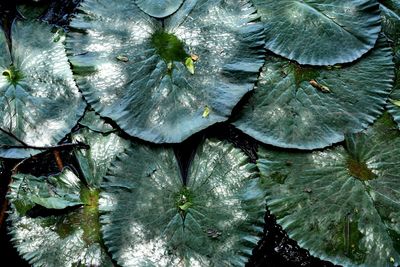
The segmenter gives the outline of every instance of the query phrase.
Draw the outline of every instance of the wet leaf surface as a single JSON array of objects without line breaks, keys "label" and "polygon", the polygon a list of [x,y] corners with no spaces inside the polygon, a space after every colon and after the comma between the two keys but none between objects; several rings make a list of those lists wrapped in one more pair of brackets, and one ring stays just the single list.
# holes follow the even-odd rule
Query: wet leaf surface
[{"label": "wet leaf surface", "polygon": [[[210,1],[198,0],[187,0],[176,13],[161,22],[145,14],[131,1],[121,1],[110,6],[106,0],[88,0],[83,2],[77,15],[71,22],[71,31],[68,35],[67,46],[77,82],[85,98],[100,115],[112,119],[129,135],[148,141],[159,143],[179,143],[195,133],[215,123],[227,120],[234,107],[247,92],[253,89],[260,68],[264,60],[263,39],[263,26],[259,23],[253,21],[257,19],[254,7],[246,0],[227,1],[215,0]],[[193,53],[198,56],[197,60],[184,65]],[[206,118],[202,116],[207,105],[212,111]],[[122,54],[126,60],[117,60]]]},{"label": "wet leaf surface", "polygon": [[159,147],[134,146],[113,165],[105,179],[100,201],[101,221],[104,240],[115,260],[122,266],[169,266],[173,265],[194,266],[203,266],[216,265],[243,266],[251,255],[260,238],[263,229],[265,208],[265,199],[253,165],[248,163],[248,158],[239,150],[224,141],[206,140],[199,147],[190,166],[187,179],[181,178],[180,169],[172,149]]},{"label": "wet leaf surface", "polygon": [[287,231],[290,237],[296,240],[313,255],[343,266],[395,266],[400,262],[399,193],[397,189],[400,182],[398,167],[400,160],[399,146],[400,134],[396,129],[391,117],[387,114],[364,133],[346,136],[346,146],[338,146],[321,151],[309,152],[291,152],[260,149],[258,165],[267,187],[267,202],[271,213],[275,215],[279,224]]}]

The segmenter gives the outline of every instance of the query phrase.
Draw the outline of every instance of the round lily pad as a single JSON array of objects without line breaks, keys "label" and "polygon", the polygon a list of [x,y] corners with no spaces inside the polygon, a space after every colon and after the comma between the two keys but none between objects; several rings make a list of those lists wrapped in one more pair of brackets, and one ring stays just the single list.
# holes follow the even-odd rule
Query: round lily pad
[{"label": "round lily pad", "polygon": [[376,0],[325,0],[321,1],[307,0],[253,0],[266,29],[266,48],[277,54],[302,64],[317,65],[332,65],[340,63],[348,63],[354,61],[373,48],[381,29],[379,5]]},{"label": "round lily pad", "polygon": [[18,174],[13,176],[8,197],[11,203],[11,210],[9,219],[11,223],[10,232],[14,245],[24,259],[34,266],[114,266],[104,247],[100,232],[98,203],[101,181],[112,160],[130,144],[113,133],[106,135],[92,132],[87,129],[82,129],[71,138],[90,145],[90,149],[75,150],[75,154],[83,177],[81,181],[72,170],[67,167],[58,175],[46,177],[37,177],[26,174]]},{"label": "round lily pad", "polygon": [[142,10],[149,15],[154,17],[161,18],[166,17],[172,14],[178,10],[178,9],[182,4],[184,0],[136,0],[135,2],[141,10]]},{"label": "round lily pad", "polygon": [[233,124],[242,131],[264,143],[286,148],[307,149],[323,148],[344,140],[344,134],[358,132],[364,129],[381,114],[386,104],[387,98],[391,90],[394,77],[394,65],[392,61],[392,52],[385,38],[381,37],[378,41],[375,48],[359,61],[348,65],[338,65],[330,67],[317,67],[303,66],[272,55],[268,56],[260,76],[257,89],[246,104],[233,120]]},{"label": "round lily pad", "polygon": [[110,5],[108,0],[87,0],[81,4],[80,11],[71,22],[71,30],[67,37],[67,48],[77,82],[85,98],[102,117],[111,118],[128,134],[149,141],[159,143],[172,143],[181,142],[193,134],[215,123],[227,120],[233,108],[248,91],[252,90],[260,69],[264,61],[264,42],[263,25],[253,21],[257,19],[255,8],[247,1],[195,0],[187,0],[176,13],[161,21],[151,17],[143,12],[131,1],[125,0],[116,2]]},{"label": "round lily pad", "polygon": [[4,32],[0,32],[0,118],[0,157],[23,158],[40,152],[40,150],[24,149],[17,148],[39,148],[55,145],[71,130],[83,113],[85,105],[75,84],[61,39],[58,32],[52,33],[49,25],[33,21],[14,21],[11,31],[11,46],[8,47]]},{"label": "round lily pad", "polygon": [[260,182],[256,175],[255,167],[241,151],[224,142],[210,140],[206,140],[199,148],[195,155],[187,178],[183,179],[172,148],[134,146],[116,161],[110,169],[103,183],[100,204],[102,230],[105,243],[116,261],[123,266],[244,266],[259,240],[263,230],[265,207],[265,199]]},{"label": "round lily pad", "polygon": [[312,255],[345,266],[398,266],[400,262],[400,194],[398,189],[400,185],[400,133],[387,114],[364,133],[346,136],[346,146],[337,146],[326,150],[313,152],[292,152],[277,150],[260,149],[258,165],[265,183],[268,206],[286,232],[304,248],[308,249]]}]

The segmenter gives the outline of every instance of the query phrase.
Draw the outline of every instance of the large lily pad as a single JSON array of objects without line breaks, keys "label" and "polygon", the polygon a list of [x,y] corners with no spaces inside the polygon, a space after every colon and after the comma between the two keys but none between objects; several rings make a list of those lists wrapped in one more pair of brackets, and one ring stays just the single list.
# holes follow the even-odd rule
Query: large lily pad
[{"label": "large lily pad", "polygon": [[318,65],[332,65],[340,63],[348,63],[354,61],[373,48],[381,29],[380,24],[379,5],[376,0],[324,0],[320,1],[308,0],[253,0],[255,5],[266,27],[266,47],[273,52],[289,59],[294,60],[301,64]]},{"label": "large lily pad", "polygon": [[[73,134],[73,140],[83,142],[91,146],[89,150],[79,150],[75,151],[84,182],[80,180],[72,170],[66,168],[58,175],[46,177],[37,177],[26,174],[18,174],[14,176],[9,197],[12,209],[10,215],[12,241],[21,255],[34,266],[113,266],[111,259],[106,252],[101,239],[98,206],[100,183],[111,161],[128,146],[128,142],[114,134],[104,135],[92,132],[83,128],[79,133]],[[35,214],[39,206],[41,207],[42,213]]]},{"label": "large lily pad", "polygon": [[309,250],[312,255],[346,266],[398,266],[400,259],[400,193],[398,189],[400,185],[400,133],[387,115],[364,133],[349,135],[346,140],[346,147],[339,146],[323,151],[309,153],[301,152],[271,151],[266,149],[260,149],[258,165],[266,183],[268,208],[277,218],[278,222],[288,233],[290,237],[298,241],[299,245]]},{"label": "large lily pad", "polygon": [[217,122],[224,121],[229,117],[233,108],[246,92],[252,90],[264,58],[263,44],[264,40],[262,24],[253,22],[257,17],[254,7],[246,0],[224,1],[187,0],[177,12],[161,22],[143,13],[132,1],[126,0],[116,2],[109,6],[109,0],[86,0],[80,7],[80,11],[71,22],[71,31],[67,37],[67,45],[75,76],[85,98],[102,117],[110,118],[129,134],[151,142],[164,143],[180,142],[195,133]]},{"label": "large lily pad", "polygon": [[85,105],[73,79],[63,44],[59,40],[59,33],[52,33],[49,25],[31,21],[15,21],[12,26],[11,33],[11,44],[9,48],[3,32],[0,33],[0,69],[2,73],[0,77],[0,132],[0,156],[16,158],[21,158],[41,152],[40,150],[24,149],[19,149],[27,146],[36,147],[45,147],[55,145],[69,132],[83,113]]},{"label": "large lily pad", "polygon": [[172,14],[178,10],[178,9],[182,4],[184,0],[135,0],[135,1],[139,8],[149,15],[154,17],[161,18],[166,17]]},{"label": "large lily pad", "polygon": [[248,159],[242,152],[223,142],[206,140],[198,150],[189,171],[189,177],[183,181],[173,150],[168,148],[153,148],[142,146],[135,146],[124,155],[111,167],[103,185],[104,190],[101,194],[100,203],[102,230],[105,242],[114,258],[121,266],[244,266],[257,243],[263,230],[265,207],[265,198],[259,180],[255,175],[254,165],[248,163]]},{"label": "large lily pad", "polygon": [[385,4],[388,4],[389,8],[381,4],[382,18],[382,24],[383,30],[385,34],[391,41],[392,46],[394,51],[394,59],[396,66],[396,78],[394,88],[390,96],[390,100],[388,103],[388,110],[392,115],[400,128],[400,15],[400,1],[385,1]]},{"label": "large lily pad", "polygon": [[322,148],[343,140],[346,133],[358,132],[364,129],[381,114],[391,89],[394,76],[394,65],[392,61],[392,52],[383,36],[378,41],[376,47],[364,58],[350,65],[329,67],[315,67],[301,66],[276,56],[269,56],[259,79],[258,87],[247,103],[234,120],[233,124],[241,130],[258,140],[265,143],[286,148],[309,149]]}]

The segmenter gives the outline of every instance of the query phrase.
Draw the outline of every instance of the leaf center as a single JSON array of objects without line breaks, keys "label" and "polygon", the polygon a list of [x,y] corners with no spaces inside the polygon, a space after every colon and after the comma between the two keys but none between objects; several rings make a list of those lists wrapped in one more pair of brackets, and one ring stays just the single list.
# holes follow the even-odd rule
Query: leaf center
[{"label": "leaf center", "polygon": [[295,63],[292,63],[291,66],[292,70],[294,74],[295,82],[296,86],[299,87],[302,82],[306,82],[308,83],[313,80],[317,79],[319,75],[319,73],[316,69],[311,67],[301,66]]},{"label": "leaf center", "polygon": [[192,193],[187,187],[183,187],[180,191],[176,196],[175,198],[176,206],[177,207],[179,212],[183,218],[184,218],[188,210],[193,204],[193,198]]},{"label": "leaf center", "polygon": [[365,162],[361,162],[358,160],[351,158],[349,158],[347,163],[348,165],[348,170],[350,175],[362,181],[372,180],[377,178],[377,175],[372,172],[372,170],[370,170]]},{"label": "leaf center", "polygon": [[83,238],[87,244],[91,244],[95,243],[100,242],[100,238],[101,234],[100,235],[99,212],[98,208],[99,198],[99,190],[94,190],[85,188],[81,190],[81,199],[84,204],[83,208],[82,217],[82,226],[84,233]]},{"label": "leaf center", "polygon": [[178,39],[175,35],[168,33],[164,31],[156,31],[152,36],[151,40],[152,46],[156,49],[157,53],[165,62],[170,63],[176,61],[184,63],[189,56],[184,49],[184,45],[182,41]]},{"label": "leaf center", "polygon": [[22,80],[23,76],[22,74],[15,66],[11,65],[10,67],[2,72],[2,75],[6,78],[8,82],[14,85],[18,83],[18,82]]}]

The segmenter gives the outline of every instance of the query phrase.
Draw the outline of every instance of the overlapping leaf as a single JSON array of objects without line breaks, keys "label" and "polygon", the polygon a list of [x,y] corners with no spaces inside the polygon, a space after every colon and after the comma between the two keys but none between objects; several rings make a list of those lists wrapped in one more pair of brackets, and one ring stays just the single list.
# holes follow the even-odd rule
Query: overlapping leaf
[{"label": "overlapping leaf", "polygon": [[387,7],[381,4],[382,20],[383,31],[387,37],[391,40],[394,51],[394,59],[396,66],[396,78],[394,87],[393,91],[390,96],[390,100],[388,103],[388,110],[392,115],[400,128],[400,15],[400,1],[393,0],[395,1],[385,1],[383,2],[389,6]]},{"label": "overlapping leaf", "polygon": [[289,59],[294,60],[301,64],[320,65],[332,65],[340,63],[348,63],[354,61],[373,48],[381,28],[380,25],[379,6],[376,0],[324,0],[320,1],[310,0],[254,0],[255,5],[262,18],[266,28],[266,47],[273,52]]},{"label": "overlapping leaf", "polygon": [[290,237],[298,241],[299,245],[309,250],[313,255],[343,266],[397,266],[400,262],[400,193],[398,189],[400,185],[400,134],[389,117],[385,116],[364,134],[354,134],[347,137],[347,147],[340,146],[322,151],[309,153],[261,150],[258,165],[266,182],[268,207],[277,218],[279,223],[288,233]]},{"label": "overlapping leaf", "polygon": [[257,18],[254,7],[246,0],[225,1],[219,0],[186,0],[176,13],[161,22],[145,14],[131,1],[126,0],[116,2],[111,5],[105,0],[86,0],[81,4],[80,11],[72,21],[67,46],[78,84],[86,99],[101,116],[111,118],[127,133],[145,140],[159,143],[168,142],[180,142],[194,133],[220,121],[225,121],[244,94],[252,89],[263,61],[263,28],[260,23],[251,22]]},{"label": "overlapping leaf", "polygon": [[102,119],[99,116],[96,112],[89,110],[87,110],[82,118],[79,122],[79,124],[85,127],[86,127],[92,131],[106,134],[115,131],[115,130],[111,125],[107,123]]},{"label": "overlapping leaf", "polygon": [[32,1],[28,2],[29,1],[24,1],[17,5],[16,8],[19,14],[26,19],[31,19],[33,20],[38,18],[42,15],[43,15],[45,11],[49,8],[50,2],[43,1],[43,2]]},{"label": "overlapping leaf", "polygon": [[182,4],[184,0],[135,0],[135,2],[141,10],[142,10],[149,15],[154,17],[161,18],[166,17],[172,14],[178,10],[178,9]]},{"label": "overlapping leaf", "polygon": [[27,145],[35,147],[43,147],[57,144],[71,129],[76,123],[84,110],[84,103],[73,79],[69,64],[63,46],[57,33],[52,33],[49,25],[36,22],[15,21],[12,26],[11,33],[11,53],[10,51],[4,33],[0,32],[0,67],[2,74],[0,78],[0,133],[0,157],[22,158],[39,152],[39,150],[25,149],[18,149]]},{"label": "overlapping leaf", "polygon": [[239,113],[232,123],[238,128],[261,142],[285,148],[309,149],[322,148],[344,140],[344,134],[358,132],[364,129],[380,115],[386,103],[387,97],[391,90],[394,76],[394,65],[392,61],[392,52],[383,36],[378,41],[376,47],[362,59],[350,65],[329,67],[315,67],[301,66],[278,57],[268,56],[266,65],[263,67],[257,88],[249,101]]},{"label": "overlapping leaf", "polygon": [[[89,150],[76,150],[76,156],[84,178],[83,184],[71,169],[65,168],[60,175],[45,177],[35,177],[31,175],[21,174],[14,176],[9,195],[12,205],[12,210],[10,214],[12,241],[21,255],[34,266],[113,266],[111,260],[105,251],[100,235],[100,230],[98,206],[98,200],[100,183],[111,161],[128,146],[128,142],[113,134],[104,135],[92,132],[87,129],[83,129],[73,135],[73,140],[86,143],[91,146]],[[38,206],[45,208],[47,213],[54,214],[50,216],[44,215],[35,216],[34,208]]]},{"label": "overlapping leaf", "polygon": [[265,198],[258,178],[255,177],[254,165],[248,163],[247,157],[227,143],[207,140],[201,145],[194,158],[187,180],[183,181],[172,149],[137,146],[132,148],[111,167],[105,181],[100,200],[100,209],[104,214],[101,218],[103,236],[106,244],[115,260],[122,266],[244,266],[258,241],[263,229],[265,206]]}]

